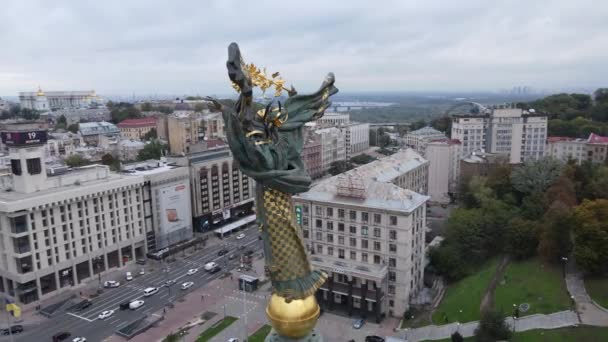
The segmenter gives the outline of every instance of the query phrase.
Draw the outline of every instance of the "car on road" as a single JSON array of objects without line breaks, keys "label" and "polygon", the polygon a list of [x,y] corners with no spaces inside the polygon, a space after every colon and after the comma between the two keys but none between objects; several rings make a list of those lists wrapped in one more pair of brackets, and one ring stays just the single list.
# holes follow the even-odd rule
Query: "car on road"
[{"label": "car on road", "polygon": [[177,282],[174,280],[169,280],[165,282],[164,285],[166,287],[174,285]]},{"label": "car on road", "polygon": [[210,262],[206,264],[205,264],[204,268],[206,271],[210,271],[217,267],[218,265],[218,264],[214,262]]},{"label": "car on road", "polygon": [[118,287],[120,286],[120,282],[111,280],[109,281],[105,281],[104,283],[104,287],[107,288],[113,288]]},{"label": "car on road", "polygon": [[362,319],[358,319],[353,322],[353,327],[354,329],[358,329],[362,328],[365,323],[366,322]]},{"label": "car on road", "polygon": [[4,335],[17,334],[23,332],[23,326],[21,325],[14,325],[10,327],[10,332],[8,328],[2,330],[2,334]]},{"label": "car on road", "polygon": [[152,295],[158,292],[159,290],[158,288],[154,287],[149,287],[144,290],[144,296],[147,297]]},{"label": "car on road", "polygon": [[132,301],[129,305],[129,307],[131,310],[135,310],[137,309],[143,305],[144,305],[144,301],[142,300],[134,300],[136,301]]},{"label": "car on road", "polygon": [[236,258],[238,256],[236,254],[232,254],[227,258],[230,260],[232,260]]},{"label": "car on road", "polygon": [[93,305],[92,301],[88,300],[84,300],[80,305],[78,308],[80,311],[84,310]]},{"label": "car on road", "polygon": [[105,319],[113,315],[114,314],[114,310],[106,310],[99,314],[98,318],[101,319]]},{"label": "car on road", "polygon": [[385,339],[379,336],[371,335],[370,336],[366,336],[365,341],[366,342],[385,342]]},{"label": "car on road", "polygon": [[192,269],[189,269],[187,273],[187,275],[193,275],[198,272],[198,269],[196,268]]},{"label": "car on road", "polygon": [[64,331],[62,332],[60,332],[52,336],[52,341],[55,342],[63,341],[70,337],[71,335],[71,333]]},{"label": "car on road", "polygon": [[236,236],[237,241],[238,240],[245,238],[245,234],[243,233],[242,233]]},{"label": "car on road", "polygon": [[221,249],[218,253],[217,252],[218,256],[222,256],[228,253],[229,251],[226,249]]},{"label": "car on road", "polygon": [[209,273],[214,274],[220,271],[221,271],[221,267],[217,266],[215,268],[209,271]]},{"label": "car on road", "polygon": [[130,305],[130,301],[126,302],[124,302],[119,305],[120,310],[124,310],[129,309]]},{"label": "car on road", "polygon": [[88,340],[84,337],[77,337],[73,339],[72,342],[85,342]]},{"label": "car on road", "polygon": [[182,284],[181,287],[182,290],[185,290],[193,286],[194,284],[194,282],[186,282]]},{"label": "car on road", "polygon": [[145,265],[146,263],[146,259],[137,259],[136,263],[140,265]]},{"label": "car on road", "polygon": [[139,275],[144,275],[145,274],[145,270],[143,268],[139,271]]},{"label": "car on road", "polygon": [[231,338],[226,341],[228,342],[239,342],[239,339],[237,338]]},{"label": "car on road", "polygon": [[246,256],[250,256],[254,254],[254,251],[253,250],[249,250],[245,252],[244,255]]},{"label": "car on road", "polygon": [[131,272],[126,272],[126,280],[129,281],[133,280],[133,277]]}]

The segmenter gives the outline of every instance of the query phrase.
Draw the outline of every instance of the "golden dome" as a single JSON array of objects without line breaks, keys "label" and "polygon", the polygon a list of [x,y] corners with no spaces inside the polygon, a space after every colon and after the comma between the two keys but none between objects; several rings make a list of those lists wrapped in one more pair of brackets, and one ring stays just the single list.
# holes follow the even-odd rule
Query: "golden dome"
[{"label": "golden dome", "polygon": [[282,336],[292,338],[300,338],[305,336],[312,331],[316,323],[320,313],[320,309],[314,294],[303,299],[293,300],[289,303],[283,298],[273,293],[266,309],[266,313],[270,321],[273,328]]},{"label": "golden dome", "polygon": [[41,90],[40,86],[38,89],[37,96],[45,96],[45,93]]}]

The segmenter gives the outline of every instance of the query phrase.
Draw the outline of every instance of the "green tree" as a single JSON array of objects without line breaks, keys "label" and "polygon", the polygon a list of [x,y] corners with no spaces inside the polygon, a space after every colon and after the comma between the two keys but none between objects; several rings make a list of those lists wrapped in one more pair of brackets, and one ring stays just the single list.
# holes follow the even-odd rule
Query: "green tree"
[{"label": "green tree", "polygon": [[67,127],[67,130],[75,134],[78,133],[79,129],[79,123],[73,123]]},{"label": "green tree", "polygon": [[146,112],[152,111],[153,109],[152,105],[148,102],[146,102],[141,105],[141,111]]},{"label": "green tree", "polygon": [[498,311],[488,311],[482,313],[481,319],[479,325],[475,331],[475,341],[482,342],[508,341],[511,337],[511,331],[508,325],[506,324],[504,315]]},{"label": "green tree", "polygon": [[519,167],[513,170],[511,174],[511,182],[516,190],[524,194],[528,194],[536,192],[542,192],[546,190],[561,173],[561,166],[559,162],[551,158],[544,158],[539,160],[530,160],[525,162]]},{"label": "green tree", "polygon": [[358,155],[351,158],[350,161],[352,163],[361,165],[369,163],[377,159],[373,157],[364,153],[359,155]]},{"label": "green tree", "polygon": [[79,167],[87,165],[91,162],[88,160],[77,154],[73,154],[65,159],[64,161],[67,166],[72,167]]},{"label": "green tree", "polygon": [[441,116],[441,117],[431,120],[430,125],[432,127],[440,131],[445,133],[447,136],[451,136],[451,134],[452,118],[448,116]]},{"label": "green tree", "polygon": [[464,339],[462,335],[457,331],[450,335],[451,342],[464,342]]},{"label": "green tree", "polygon": [[108,165],[108,166],[113,164],[115,159],[114,158],[110,153],[106,153],[101,157],[101,161],[103,165]]},{"label": "green tree", "polygon": [[574,210],[574,254],[578,263],[585,272],[597,275],[603,275],[608,273],[608,200],[602,199],[592,201],[586,200]]},{"label": "green tree", "polygon": [[150,131],[143,135],[142,139],[147,141],[148,140],[153,140],[158,138],[158,136],[156,128],[151,128]]},{"label": "green tree", "polygon": [[507,244],[506,249],[507,252],[517,259],[525,259],[533,256],[536,252],[538,244],[538,234],[537,229],[538,223],[534,221],[531,221],[516,217],[509,222],[506,237]]},{"label": "green tree", "polygon": [[607,103],[608,101],[608,88],[598,88],[594,93],[594,99],[596,102],[597,103]]},{"label": "green tree", "polygon": [[206,110],[206,108],[205,104],[201,103],[196,103],[194,106],[194,111],[197,112],[202,112],[205,108]]},{"label": "green tree", "polygon": [[461,248],[456,244],[445,240],[439,247],[430,248],[428,252],[430,262],[437,272],[445,277],[449,281],[454,281],[465,277],[469,272],[468,270],[470,266],[461,253]]},{"label": "green tree", "polygon": [[330,168],[328,172],[332,175],[337,175],[352,169],[353,165],[348,161],[343,161],[339,160],[341,161],[336,161],[332,163],[331,162]]},{"label": "green tree", "polygon": [[145,145],[143,149],[139,151],[138,156],[138,160],[142,161],[151,159],[158,160],[163,154],[163,152],[166,148],[166,146],[157,140],[153,140]]},{"label": "green tree", "polygon": [[20,111],[20,115],[23,119],[28,120],[37,120],[40,116],[40,114],[38,112],[38,111],[26,108],[22,108]]},{"label": "green tree", "polygon": [[142,117],[141,111],[136,108],[133,104],[129,103],[125,103],[121,102],[121,103],[114,105],[110,113],[111,115],[111,121],[116,124],[124,120],[129,119],[138,118]]},{"label": "green tree", "polygon": [[598,165],[595,169],[592,177],[586,187],[586,191],[590,198],[597,199],[603,198],[604,199],[608,199],[608,166]]},{"label": "green tree", "polygon": [[160,106],[156,109],[160,112],[166,114],[170,114],[174,112],[173,108],[166,106]]},{"label": "green tree", "polygon": [[390,137],[386,134],[383,134],[378,136],[378,146],[384,148],[390,145],[391,141]]},{"label": "green tree", "polygon": [[410,129],[412,130],[416,130],[424,127],[428,125],[427,124],[426,120],[422,119],[420,119],[416,121],[412,123],[411,122]]},{"label": "green tree", "polygon": [[539,242],[538,247],[538,253],[545,261],[552,262],[559,262],[562,257],[569,255],[572,248],[571,236],[570,232],[573,225],[572,209],[560,201],[555,201],[549,208],[544,216],[540,226]]}]

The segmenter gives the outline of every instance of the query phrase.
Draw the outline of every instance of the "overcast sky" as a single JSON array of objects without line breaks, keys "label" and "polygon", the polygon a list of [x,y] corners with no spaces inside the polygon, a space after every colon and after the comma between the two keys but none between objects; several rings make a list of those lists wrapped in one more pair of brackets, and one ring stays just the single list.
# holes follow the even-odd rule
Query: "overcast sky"
[{"label": "overcast sky", "polygon": [[209,0],[187,1],[119,0],[90,1],[2,0],[0,4],[0,95],[15,95],[20,91],[34,91],[39,85],[45,90],[75,90],[96,89],[99,94],[227,94],[231,92],[225,68],[228,43],[238,41],[246,60],[267,67],[269,71],[280,71],[286,81],[304,92],[316,88],[327,72],[334,71],[341,92],[368,91],[446,91],[495,90],[524,84],[535,88],[591,87],[608,84],[608,1],[562,0],[489,1],[485,0],[463,1],[329,1],[251,1]]}]

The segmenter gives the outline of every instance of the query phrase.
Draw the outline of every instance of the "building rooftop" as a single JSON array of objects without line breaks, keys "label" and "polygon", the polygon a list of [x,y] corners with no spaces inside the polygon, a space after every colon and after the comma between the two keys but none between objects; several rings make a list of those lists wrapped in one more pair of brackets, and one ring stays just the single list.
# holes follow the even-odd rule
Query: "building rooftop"
[{"label": "building rooftop", "polygon": [[590,143],[603,144],[608,144],[608,137],[604,136],[601,136],[594,133],[591,133],[587,141]]},{"label": "building rooftop", "polygon": [[85,136],[89,135],[110,134],[118,134],[119,130],[117,126],[113,124],[108,122],[103,121],[101,122],[95,122],[79,123],[79,130],[81,135]]},{"label": "building rooftop", "polygon": [[440,139],[438,140],[433,140],[429,142],[429,144],[438,145],[459,145],[461,144],[460,140],[456,139]]},{"label": "building rooftop", "polygon": [[135,128],[142,127],[155,126],[156,124],[156,118],[154,117],[143,117],[145,118],[131,119],[127,119],[120,122],[117,126],[120,128]]},{"label": "building rooftop", "polygon": [[436,135],[444,135],[444,133],[430,126],[426,126],[417,130],[412,131],[407,134],[412,135],[427,136]]},{"label": "building rooftop", "polygon": [[382,182],[391,182],[396,178],[420,166],[428,163],[428,161],[412,149],[408,148],[409,149],[404,149],[392,155],[375,161],[358,167],[350,172],[355,170],[362,178],[375,178],[375,180]]}]

